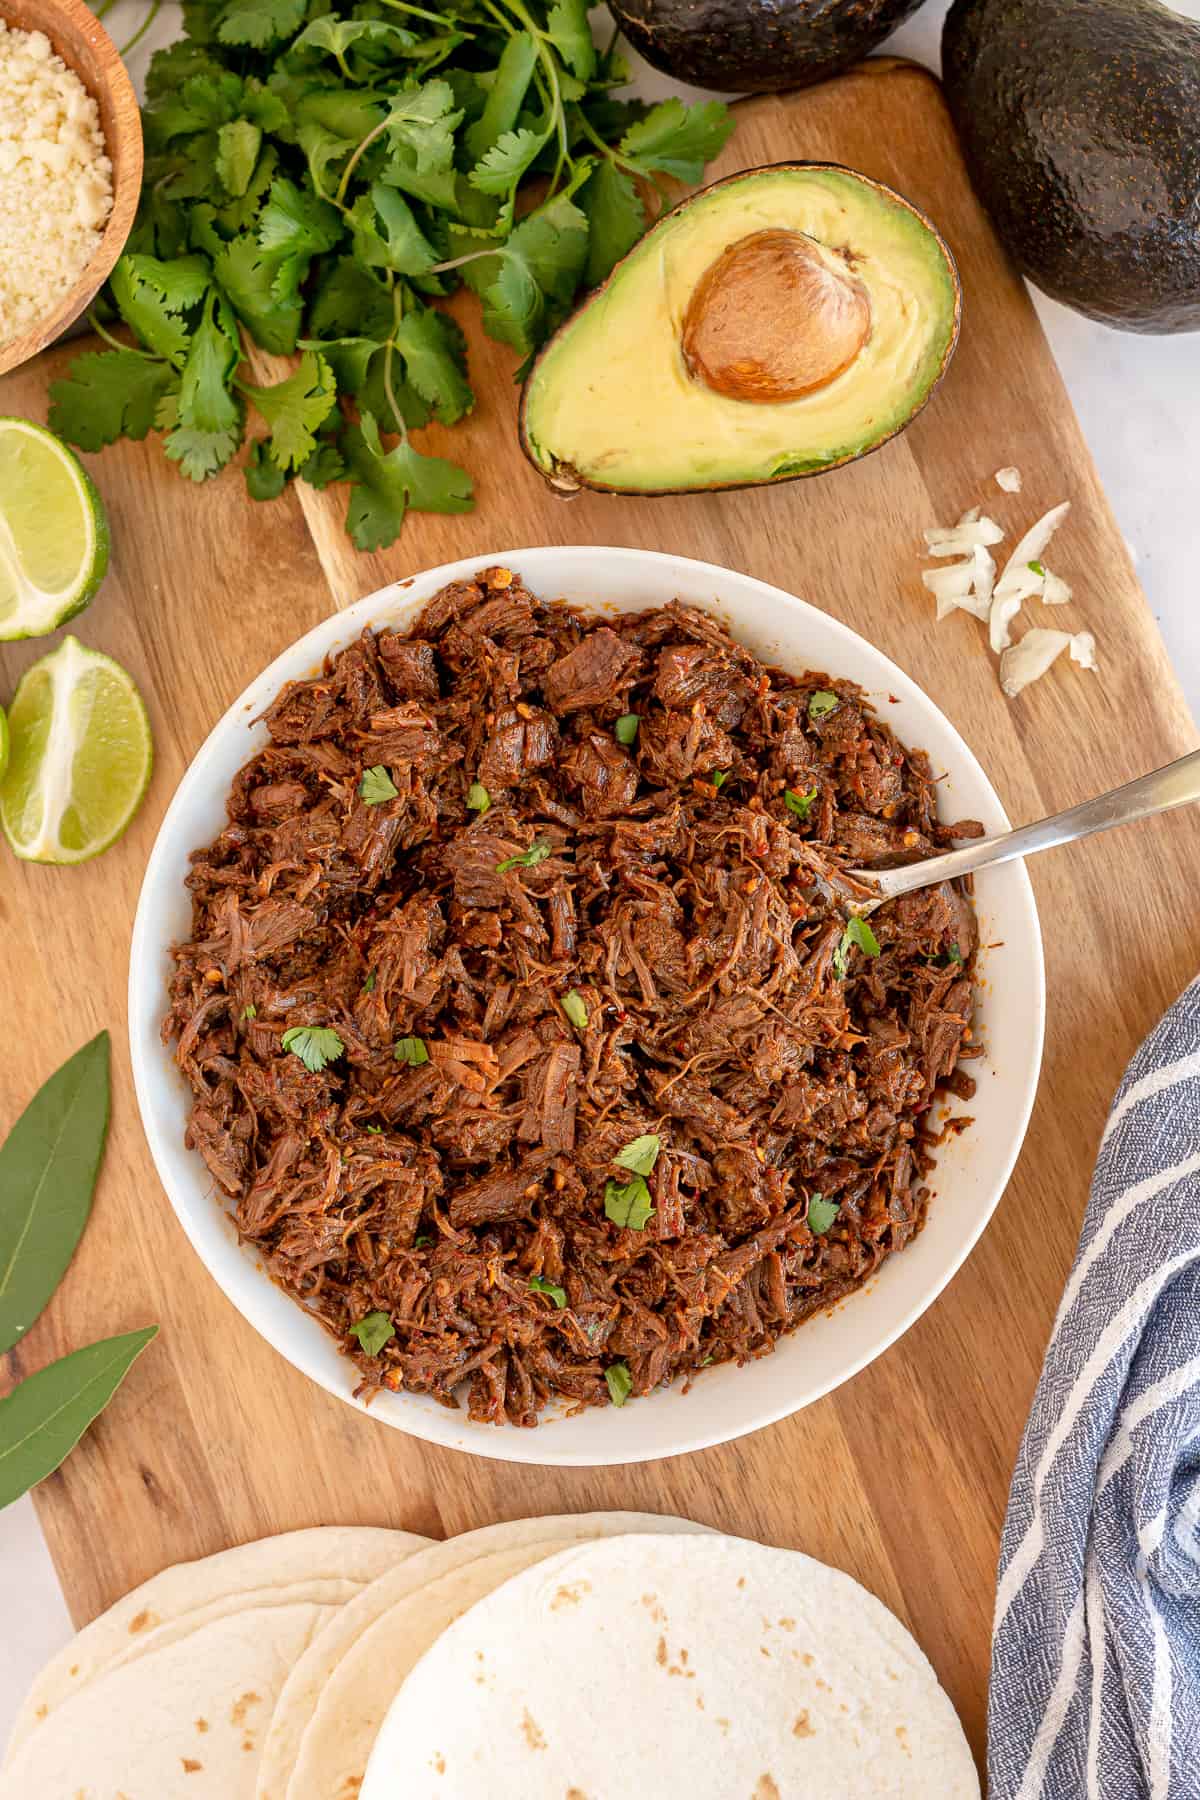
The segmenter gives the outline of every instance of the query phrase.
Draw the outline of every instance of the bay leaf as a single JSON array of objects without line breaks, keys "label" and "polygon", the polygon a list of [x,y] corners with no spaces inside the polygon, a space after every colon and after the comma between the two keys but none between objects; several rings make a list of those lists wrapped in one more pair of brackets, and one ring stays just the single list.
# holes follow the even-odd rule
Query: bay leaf
[{"label": "bay leaf", "polygon": [[39,1090],[12,1128],[0,1151],[0,1354],[12,1348],[36,1320],[66,1270],[88,1218],[108,1123],[110,1046],[108,1032],[102,1032],[67,1061]]},{"label": "bay leaf", "polygon": [[136,1357],[158,1332],[155,1325],[103,1340],[65,1356],[22,1381],[7,1398],[0,1400],[0,1510],[57,1469],[117,1390]]}]

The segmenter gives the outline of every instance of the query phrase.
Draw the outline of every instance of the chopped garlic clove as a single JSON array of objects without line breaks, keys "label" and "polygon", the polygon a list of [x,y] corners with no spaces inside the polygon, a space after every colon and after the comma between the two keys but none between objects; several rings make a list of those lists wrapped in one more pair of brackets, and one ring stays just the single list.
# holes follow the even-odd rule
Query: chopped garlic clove
[{"label": "chopped garlic clove", "polygon": [[[1029,528],[1013,550],[996,584],[997,594],[1004,597],[1019,590],[1024,598],[1040,590],[1043,577],[1029,568],[1030,563],[1038,560],[1056,530],[1070,510],[1070,501],[1065,501],[1047,512]],[[1030,575],[1035,577],[1034,586],[1029,585]]]},{"label": "chopped garlic clove", "polygon": [[1003,529],[993,519],[983,516],[974,520],[966,519],[955,526],[927,528],[923,533],[928,555],[938,557],[970,555],[977,545],[987,546],[1003,541]]},{"label": "chopped garlic clove", "polygon": [[1096,670],[1095,643],[1094,635],[1090,632],[1082,631],[1071,636],[1069,646],[1071,660],[1084,670]]},{"label": "chopped garlic clove", "polygon": [[1026,631],[1017,643],[1005,649],[1001,657],[999,670],[1000,686],[1007,697],[1014,698],[1046,672],[1057,658],[1073,642],[1069,634],[1051,629],[1035,628]]},{"label": "chopped garlic clove", "polygon": [[997,589],[993,594],[988,615],[990,647],[994,653],[1006,652],[1012,641],[1010,629],[1011,621],[1020,610],[1022,603],[1022,595],[1002,596]]},{"label": "chopped garlic clove", "polygon": [[975,545],[973,553],[973,591],[980,608],[978,616],[987,619],[994,585],[995,571],[995,563],[986,547],[982,545]]},{"label": "chopped garlic clove", "polygon": [[1020,471],[1014,466],[1007,466],[996,471],[994,478],[998,486],[1007,493],[1016,493],[1021,491],[1022,482]]},{"label": "chopped garlic clove", "polygon": [[1056,605],[1068,603],[1072,597],[1072,589],[1064,580],[1047,570],[1042,584],[1041,599],[1046,605]]}]

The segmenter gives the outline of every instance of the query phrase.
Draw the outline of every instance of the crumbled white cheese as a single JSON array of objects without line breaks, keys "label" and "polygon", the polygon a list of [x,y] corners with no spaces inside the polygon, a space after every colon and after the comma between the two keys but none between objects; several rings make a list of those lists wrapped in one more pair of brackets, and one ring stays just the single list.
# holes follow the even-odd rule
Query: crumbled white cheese
[{"label": "crumbled white cheese", "polygon": [[23,31],[0,22],[0,345],[35,326],[62,302],[98,248],[112,204],[112,171],[99,121],[98,106],[75,73],[56,55],[44,33]]}]

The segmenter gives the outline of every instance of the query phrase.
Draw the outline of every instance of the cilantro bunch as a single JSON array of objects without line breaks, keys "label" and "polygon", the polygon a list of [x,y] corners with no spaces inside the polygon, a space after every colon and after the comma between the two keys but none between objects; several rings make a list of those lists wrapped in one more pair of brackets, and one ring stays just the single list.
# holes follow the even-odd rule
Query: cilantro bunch
[{"label": "cilantro bunch", "polygon": [[[598,283],[644,231],[664,176],[695,183],[732,128],[719,103],[645,105],[613,98],[627,71],[594,45],[583,0],[430,0],[366,0],[339,14],[324,0],[184,0],[185,38],[152,58],[144,114],[147,166],[137,223],[107,288],[105,319],[128,325],[137,342],[130,348],[94,320],[113,348],[79,356],[52,389],[51,428],[85,450],[160,429],[168,457],[194,482],[214,477],[240,450],[253,412],[268,429],[252,431],[244,476],[255,499],[275,498],[291,480],[350,483],[347,529],[360,550],[393,542],[409,507],[451,513],[471,507],[470,478],[451,461],[417,452],[408,433],[433,419],[450,426],[473,407],[461,330],[435,303],[463,281],[480,296],[486,332],[528,357],[564,317],[580,287]],[[271,385],[255,385],[245,362],[246,337],[267,352],[300,355],[292,374]]]}]

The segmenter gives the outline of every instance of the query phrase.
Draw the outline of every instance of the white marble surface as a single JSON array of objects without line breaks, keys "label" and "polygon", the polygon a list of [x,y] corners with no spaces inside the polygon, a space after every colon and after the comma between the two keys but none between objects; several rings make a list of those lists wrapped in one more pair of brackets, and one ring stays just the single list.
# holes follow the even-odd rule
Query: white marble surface
[{"label": "white marble surface", "polygon": [[[1139,573],[1194,714],[1200,717],[1200,588],[1196,576],[1196,513],[1200,503],[1200,333],[1176,338],[1144,338],[1108,330],[1038,297],[1038,307],[1119,523],[1135,555]],[[21,1694],[43,1660],[69,1638],[70,1621],[28,1497],[0,1514],[0,1742],[4,1741]],[[932,0],[892,38],[887,48],[937,67],[944,0]],[[141,15],[143,0],[120,0],[109,20],[118,45],[126,41]],[[172,7],[167,7],[151,35],[130,58],[139,73],[149,48],[176,35]],[[647,74],[641,89],[653,98],[671,90],[671,84]],[[1174,0],[1175,9],[1200,20],[1200,0]]]}]

